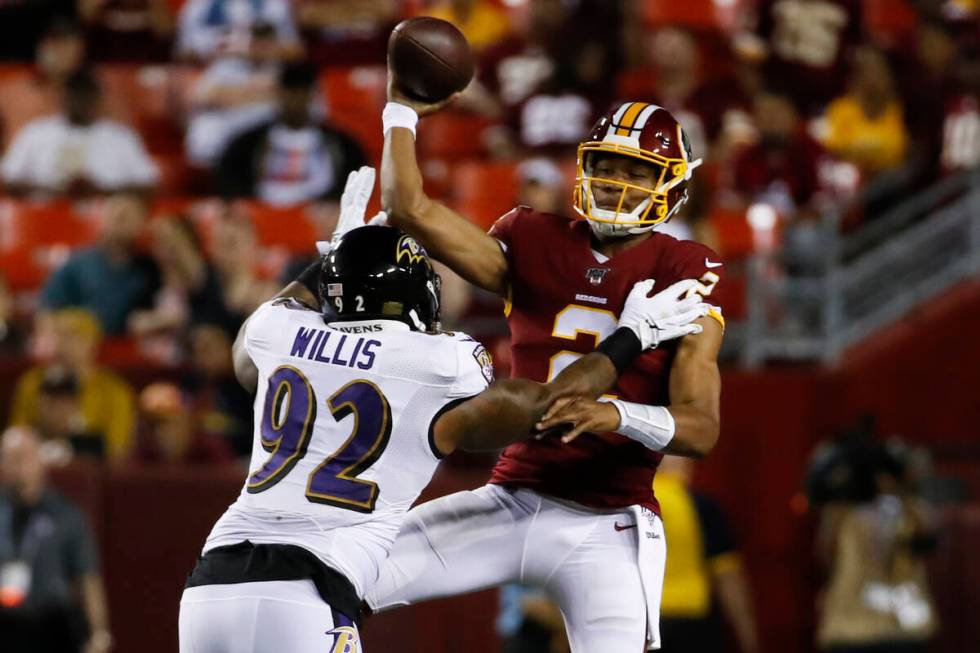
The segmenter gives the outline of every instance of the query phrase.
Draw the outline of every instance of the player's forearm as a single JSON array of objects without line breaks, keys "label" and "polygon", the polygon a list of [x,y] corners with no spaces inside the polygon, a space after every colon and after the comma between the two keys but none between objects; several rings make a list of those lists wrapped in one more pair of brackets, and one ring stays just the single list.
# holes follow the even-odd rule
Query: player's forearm
[{"label": "player's forearm", "polygon": [[731,625],[743,653],[756,653],[759,649],[758,633],[756,626],[752,600],[746,575],[743,569],[739,567],[715,575],[715,587],[722,609]]},{"label": "player's forearm", "polygon": [[392,128],[385,134],[381,167],[381,197],[383,209],[387,214],[390,224],[418,236],[415,231],[424,225],[423,218],[426,206],[430,201],[424,192],[422,175],[417,162],[415,147],[415,137],[408,128]]},{"label": "player's forearm", "polygon": [[471,222],[448,207],[427,197],[424,192],[422,178],[416,159],[414,138],[409,129],[392,127],[386,134],[381,169],[381,181],[382,205],[388,216],[388,223],[410,234],[428,251],[429,255],[445,264],[462,278],[479,287],[499,295],[505,295],[507,291],[507,261],[497,242]]},{"label": "player's forearm", "polygon": [[446,416],[450,421],[449,430],[457,434],[455,445],[466,450],[475,451],[496,450],[527,437],[533,432],[534,425],[547,408],[551,394],[543,384],[523,379],[508,379],[494,382],[488,389],[464,405],[465,410],[452,412]]},{"label": "player's forearm", "polygon": [[616,368],[608,356],[599,352],[593,352],[575,361],[546,386],[549,396],[550,402],[563,397],[580,396],[595,398],[600,396],[608,391],[614,386],[618,376]]},{"label": "player's forearm", "polygon": [[107,604],[101,576],[90,574],[82,577],[81,584],[82,604],[89,627],[93,631],[108,631],[109,626]]},{"label": "player's forearm", "polygon": [[684,405],[678,406],[672,405],[668,409],[675,423],[675,432],[668,445],[661,450],[665,453],[680,456],[700,458],[709,454],[717,442],[720,432],[720,425],[717,416],[700,406],[692,405]]}]

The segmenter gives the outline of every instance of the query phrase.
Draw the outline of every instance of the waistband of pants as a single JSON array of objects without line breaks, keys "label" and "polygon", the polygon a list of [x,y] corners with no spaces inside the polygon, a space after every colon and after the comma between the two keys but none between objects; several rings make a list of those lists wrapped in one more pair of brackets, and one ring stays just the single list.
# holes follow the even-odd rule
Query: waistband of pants
[{"label": "waistband of pants", "polygon": [[326,565],[311,552],[299,546],[283,544],[254,544],[247,540],[238,544],[213,548],[200,556],[184,587],[271,581],[312,580],[320,596],[326,603],[359,626],[361,618],[360,600],[351,582],[342,574]]}]

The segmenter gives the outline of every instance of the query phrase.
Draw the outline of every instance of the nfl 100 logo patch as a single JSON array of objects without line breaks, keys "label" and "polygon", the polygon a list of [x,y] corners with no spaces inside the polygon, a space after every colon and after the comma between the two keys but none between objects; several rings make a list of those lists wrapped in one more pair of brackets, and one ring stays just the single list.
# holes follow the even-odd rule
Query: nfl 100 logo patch
[{"label": "nfl 100 logo patch", "polygon": [[591,267],[586,270],[586,279],[593,285],[600,285],[610,270],[609,268],[601,267]]}]

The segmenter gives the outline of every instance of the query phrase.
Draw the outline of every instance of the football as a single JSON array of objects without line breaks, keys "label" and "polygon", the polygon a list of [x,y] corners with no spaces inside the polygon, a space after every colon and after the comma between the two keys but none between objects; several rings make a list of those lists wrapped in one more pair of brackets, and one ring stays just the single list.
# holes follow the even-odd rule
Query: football
[{"label": "football", "polygon": [[449,22],[431,17],[416,17],[401,22],[394,28],[388,42],[387,61],[396,87],[410,98],[431,103],[442,101],[468,85],[474,74],[474,58],[468,43],[462,33]]}]

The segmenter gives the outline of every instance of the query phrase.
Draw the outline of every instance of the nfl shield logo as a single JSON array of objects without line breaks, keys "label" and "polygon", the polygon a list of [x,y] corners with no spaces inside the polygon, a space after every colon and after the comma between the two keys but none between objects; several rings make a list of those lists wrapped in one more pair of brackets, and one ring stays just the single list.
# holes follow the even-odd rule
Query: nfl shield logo
[{"label": "nfl shield logo", "polygon": [[601,284],[604,278],[609,271],[609,268],[595,267],[587,268],[586,277],[592,286]]}]

